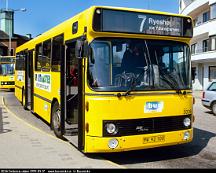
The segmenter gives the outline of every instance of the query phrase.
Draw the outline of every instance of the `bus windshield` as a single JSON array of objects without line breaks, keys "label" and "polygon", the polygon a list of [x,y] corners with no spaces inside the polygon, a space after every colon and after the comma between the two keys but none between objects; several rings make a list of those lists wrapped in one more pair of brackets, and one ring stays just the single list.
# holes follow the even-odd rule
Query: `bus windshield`
[{"label": "bus windshield", "polygon": [[0,75],[13,75],[14,73],[14,64],[8,63],[10,64],[0,64]]},{"label": "bus windshield", "polygon": [[103,39],[96,39],[90,44],[91,50],[91,55],[89,56],[88,73],[88,79],[89,85],[93,90],[100,91],[126,91],[131,89],[134,91],[157,90],[168,90],[191,89],[190,57],[189,46],[184,43],[175,41],[155,40],[131,39],[112,39],[107,38]]}]

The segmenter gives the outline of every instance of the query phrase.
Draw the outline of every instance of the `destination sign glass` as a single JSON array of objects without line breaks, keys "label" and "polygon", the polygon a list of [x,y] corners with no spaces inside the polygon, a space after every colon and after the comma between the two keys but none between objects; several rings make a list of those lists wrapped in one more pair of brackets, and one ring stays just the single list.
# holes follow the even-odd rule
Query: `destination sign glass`
[{"label": "destination sign glass", "polygon": [[15,58],[11,57],[0,57],[0,63],[6,63],[13,62],[11,63],[15,62]]},{"label": "destination sign glass", "polygon": [[95,31],[106,32],[113,32],[132,33],[139,34],[158,35],[169,36],[188,37],[192,37],[193,34],[192,23],[191,19],[186,17],[179,17],[167,15],[158,14],[142,13],[126,11],[115,10],[101,9],[96,9],[93,22],[93,28]]}]

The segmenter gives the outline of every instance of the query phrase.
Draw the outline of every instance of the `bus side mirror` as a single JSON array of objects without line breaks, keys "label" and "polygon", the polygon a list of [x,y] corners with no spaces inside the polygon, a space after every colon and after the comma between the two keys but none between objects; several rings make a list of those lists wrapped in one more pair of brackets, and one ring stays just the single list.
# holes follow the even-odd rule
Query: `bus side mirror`
[{"label": "bus side mirror", "polygon": [[76,58],[80,59],[88,56],[88,52],[89,48],[88,43],[87,41],[79,40],[76,41],[75,54]]}]

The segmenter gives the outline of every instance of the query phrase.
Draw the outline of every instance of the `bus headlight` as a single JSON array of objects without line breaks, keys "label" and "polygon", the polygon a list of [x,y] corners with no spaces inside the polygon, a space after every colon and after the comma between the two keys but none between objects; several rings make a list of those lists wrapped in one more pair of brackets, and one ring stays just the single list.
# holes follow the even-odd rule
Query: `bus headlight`
[{"label": "bus headlight", "polygon": [[116,125],[112,123],[107,123],[105,126],[107,133],[112,134],[116,134],[118,131]]},{"label": "bus headlight", "polygon": [[191,121],[190,118],[185,118],[183,121],[183,123],[185,127],[189,127],[191,125]]},{"label": "bus headlight", "polygon": [[110,139],[108,142],[108,147],[112,149],[114,149],[118,146],[118,142],[119,143],[117,139],[113,138],[114,139]]}]

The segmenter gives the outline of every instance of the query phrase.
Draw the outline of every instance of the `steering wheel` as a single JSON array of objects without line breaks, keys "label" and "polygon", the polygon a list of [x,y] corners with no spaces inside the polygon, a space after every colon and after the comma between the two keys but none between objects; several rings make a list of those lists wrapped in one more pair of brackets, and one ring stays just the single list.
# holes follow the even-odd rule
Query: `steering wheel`
[{"label": "steering wheel", "polygon": [[117,74],[115,77],[115,82],[114,82],[116,86],[126,86],[130,85],[134,78],[135,78],[135,74],[133,73],[128,73],[124,72],[120,74]]}]

